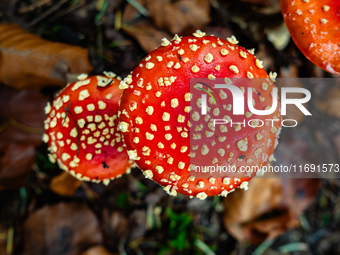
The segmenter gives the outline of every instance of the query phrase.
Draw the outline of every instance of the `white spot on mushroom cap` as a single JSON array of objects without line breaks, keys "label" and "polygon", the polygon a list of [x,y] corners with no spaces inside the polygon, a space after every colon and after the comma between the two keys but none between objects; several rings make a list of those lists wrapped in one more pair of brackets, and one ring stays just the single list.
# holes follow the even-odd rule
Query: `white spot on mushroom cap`
[{"label": "white spot on mushroom cap", "polygon": [[152,115],[154,111],[154,108],[152,106],[148,106],[146,109],[146,112],[150,115]]},{"label": "white spot on mushroom cap", "polygon": [[97,80],[97,86],[100,87],[105,87],[109,85],[111,83],[112,83],[113,80],[106,77],[100,76],[98,75],[96,76]]},{"label": "white spot on mushroom cap", "polygon": [[49,102],[48,102],[44,110],[45,110],[45,114],[49,114],[51,111],[51,106]]},{"label": "white spot on mushroom cap", "polygon": [[44,143],[47,143],[49,140],[49,136],[47,134],[43,134],[43,135],[42,139]]},{"label": "white spot on mushroom cap", "polygon": [[239,42],[233,34],[232,36],[227,38],[227,41],[232,44],[238,44]]},{"label": "white spot on mushroom cap", "polygon": [[191,44],[190,43],[189,48],[191,51],[196,51],[198,48],[199,47],[195,44]]},{"label": "white spot on mushroom cap", "polygon": [[147,62],[145,66],[147,69],[151,69],[155,66],[154,63],[150,62]]},{"label": "white spot on mushroom cap", "polygon": [[153,172],[150,170],[145,170],[143,173],[146,178],[152,179],[153,177]]},{"label": "white spot on mushroom cap", "polygon": [[92,80],[84,78],[87,80],[81,80],[75,83],[71,89],[73,91],[77,90],[78,89],[82,86],[84,86],[90,84],[90,81]]},{"label": "white spot on mushroom cap", "polygon": [[209,149],[207,145],[203,145],[201,149],[201,154],[203,155],[207,155],[209,151]]},{"label": "white spot on mushroom cap", "polygon": [[229,54],[229,51],[223,48],[220,50],[221,55],[225,56]]},{"label": "white spot on mushroom cap", "polygon": [[147,140],[153,140],[154,139],[154,135],[148,132],[146,132],[145,135]]},{"label": "white spot on mushroom cap", "polygon": [[329,21],[323,18],[321,18],[320,21],[322,24],[325,24]]},{"label": "white spot on mushroom cap", "polygon": [[203,200],[207,198],[207,194],[205,192],[201,192],[199,193],[195,196],[201,200]]},{"label": "white spot on mushroom cap", "polygon": [[99,102],[98,100],[98,105],[100,110],[102,110],[106,108],[106,103],[100,100]]},{"label": "white spot on mushroom cap", "polygon": [[121,132],[127,132],[129,127],[129,124],[126,122],[122,121],[119,123],[119,127],[118,127]]},{"label": "white spot on mushroom cap", "polygon": [[240,187],[240,189],[248,190],[248,183],[249,182],[245,181],[244,182],[243,181],[239,187]]},{"label": "white spot on mushroom cap", "polygon": [[192,72],[196,73],[199,72],[200,69],[199,68],[195,63],[194,67],[193,65],[191,69],[192,71]]},{"label": "white spot on mushroom cap", "polygon": [[163,121],[169,121],[170,119],[170,114],[166,112],[164,112],[162,118]]},{"label": "white spot on mushroom cap", "polygon": [[207,53],[204,58],[204,59],[206,63],[211,63],[212,62],[214,58],[212,54],[211,53]]},{"label": "white spot on mushroom cap", "polygon": [[78,75],[77,79],[80,80],[84,80],[88,78],[88,75],[84,73],[83,73],[79,75]]},{"label": "white spot on mushroom cap", "polygon": [[164,38],[162,40],[161,46],[163,46],[164,47],[169,45],[170,43],[170,41],[168,39]]},{"label": "white spot on mushroom cap", "polygon": [[248,147],[248,142],[247,138],[245,138],[243,139],[238,141],[237,143],[237,147],[238,147],[240,151],[247,151]]},{"label": "white spot on mushroom cap", "polygon": [[206,33],[199,30],[198,30],[192,34],[194,35],[194,36],[198,38],[204,37],[206,34]]},{"label": "white spot on mushroom cap", "polygon": [[229,68],[233,73],[238,74],[239,72],[238,68],[234,65],[231,65]]},{"label": "white spot on mushroom cap", "polygon": [[270,79],[274,82],[276,81],[277,73],[275,72],[270,72],[269,75]]}]

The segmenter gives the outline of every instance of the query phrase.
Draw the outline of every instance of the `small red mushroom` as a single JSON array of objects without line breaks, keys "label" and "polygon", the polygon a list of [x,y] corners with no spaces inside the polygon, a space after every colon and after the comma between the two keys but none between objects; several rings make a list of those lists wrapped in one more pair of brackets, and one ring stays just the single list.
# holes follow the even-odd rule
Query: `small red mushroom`
[{"label": "small red mushroom", "polygon": [[[265,165],[272,156],[281,125],[279,107],[270,115],[262,116],[253,115],[253,119],[261,119],[265,124],[262,128],[245,127],[237,125],[231,128],[224,125],[214,128],[210,125],[212,118],[226,119],[229,117],[238,122],[250,120],[249,108],[245,105],[245,116],[233,116],[231,109],[232,99],[231,93],[217,89],[223,106],[217,101],[219,108],[209,99],[207,115],[203,117],[200,113],[200,104],[198,99],[192,98],[195,89],[190,87],[191,78],[206,78],[209,82],[222,77],[223,84],[230,81],[241,90],[247,91],[247,87],[253,87],[253,103],[257,109],[262,110],[272,105],[272,91],[275,86],[262,66],[262,62],[255,57],[252,52],[240,47],[235,37],[227,38],[227,41],[213,36],[206,36],[202,31],[197,31],[194,36],[182,37],[175,36],[171,42],[163,38],[162,46],[151,52],[128,77],[121,82],[120,88],[125,89],[121,99],[119,111],[120,129],[127,147],[130,158],[134,160],[146,177],[151,179],[163,186],[165,191],[172,195],[179,193],[204,200],[208,196],[220,195],[225,196],[237,187],[247,188],[248,182],[256,173],[238,179],[227,173],[217,176],[212,173],[198,178],[195,172],[190,171],[197,158],[201,158],[208,165],[220,164],[239,167],[249,165]],[[277,118],[272,127],[265,119]],[[275,74],[270,73],[270,77],[274,78]]]},{"label": "small red mushroom", "polygon": [[121,79],[111,72],[104,72],[105,76],[93,76],[88,78],[85,74],[79,76],[77,81],[70,84],[58,94],[52,103],[47,105],[45,109],[47,116],[45,123],[45,127],[46,133],[43,137],[43,141],[48,143],[49,157],[52,163],[57,162],[60,168],[68,172],[80,180],[98,182],[102,182],[106,185],[113,179],[118,177],[130,170],[132,164],[124,147],[121,137],[121,133],[117,131],[118,123],[117,112],[118,114],[118,103],[121,96],[122,92],[118,87]]},{"label": "small red mushroom", "polygon": [[340,75],[340,1],[328,0],[297,0],[293,1],[287,0],[281,0],[281,10],[286,24],[293,40],[302,53],[311,61],[318,66],[331,73]]}]

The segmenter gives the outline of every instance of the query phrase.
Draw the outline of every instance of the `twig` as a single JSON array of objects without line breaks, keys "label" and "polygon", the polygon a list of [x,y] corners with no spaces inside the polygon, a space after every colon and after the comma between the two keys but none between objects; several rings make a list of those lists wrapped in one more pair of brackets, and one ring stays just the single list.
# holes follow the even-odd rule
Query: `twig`
[{"label": "twig", "polygon": [[38,134],[42,134],[44,133],[44,129],[42,128],[38,128],[32,127],[22,124],[18,122],[13,118],[12,117],[9,121],[9,124],[13,127],[18,129],[19,130],[29,133]]},{"label": "twig", "polygon": [[67,118],[68,113],[69,113],[72,101],[71,100],[67,108],[63,107],[63,108],[66,112],[65,117],[63,120],[62,125],[63,126]]},{"label": "twig", "polygon": [[53,16],[50,20],[51,22],[54,21],[59,18],[83,6],[86,5],[86,2],[83,0],[80,2],[79,2],[76,4],[61,12]]},{"label": "twig", "polygon": [[26,13],[32,11],[38,7],[40,7],[47,4],[52,4],[51,0],[41,0],[39,1],[34,3],[28,6],[21,8],[20,8],[18,12],[21,14]]},{"label": "twig", "polygon": [[80,153],[80,145],[79,130],[78,125],[73,115],[70,111],[71,101],[69,105],[67,108],[63,107],[63,108],[66,112],[66,114],[62,124],[63,125],[67,117],[68,112],[71,116],[75,124],[76,129],[77,133],[77,137],[78,149],[78,157]]},{"label": "twig", "polygon": [[4,132],[11,126],[21,131],[34,134],[42,134],[44,133],[44,129],[42,128],[37,128],[25,125],[16,121],[14,118],[11,118],[10,120],[6,122],[2,125],[0,127],[0,134]]},{"label": "twig", "polygon": [[28,27],[30,27],[36,24],[50,15],[57,10],[64,4],[68,2],[68,0],[61,0],[50,8],[50,9],[43,13],[35,19],[28,24]]}]

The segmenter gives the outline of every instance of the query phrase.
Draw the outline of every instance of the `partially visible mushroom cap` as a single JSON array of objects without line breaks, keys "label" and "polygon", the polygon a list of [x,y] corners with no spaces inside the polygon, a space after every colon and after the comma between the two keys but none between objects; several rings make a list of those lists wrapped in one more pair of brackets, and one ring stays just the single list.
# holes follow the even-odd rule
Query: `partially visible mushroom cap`
[{"label": "partially visible mushroom cap", "polygon": [[[233,85],[238,86],[241,90],[253,86],[254,108],[262,110],[272,105],[272,91],[275,87],[270,78],[274,78],[275,74],[268,75],[264,69],[261,62],[249,51],[237,45],[236,37],[227,38],[227,41],[213,36],[206,36],[202,31],[197,31],[194,36],[182,37],[177,36],[171,41],[164,39],[161,46],[150,53],[131,74],[120,84],[120,88],[125,89],[121,99],[119,116],[120,122],[120,128],[130,156],[142,170],[146,178],[150,178],[163,186],[165,191],[172,195],[179,193],[203,199],[209,196],[220,195],[224,196],[238,187],[247,189],[247,181],[251,179],[255,173],[241,178],[234,178],[227,173],[217,177],[213,174],[204,178],[199,178],[189,169],[194,157],[201,157],[207,166],[217,163],[240,166],[245,165],[264,165],[270,160],[281,125],[279,107],[272,114],[265,116],[251,116],[262,120],[276,118],[273,128],[267,122],[262,128],[242,127],[236,125],[232,128],[221,125],[212,133],[210,118],[223,119],[222,111],[227,111],[229,116],[233,117],[231,109],[232,97],[217,90],[223,98],[223,106],[215,110],[215,104],[209,101],[210,110],[206,116],[200,116],[200,108],[199,103],[193,102],[190,84],[190,78],[205,78],[212,81],[221,77],[224,82],[229,82],[229,78],[234,80]],[[246,106],[246,115],[237,117],[234,121],[249,120],[248,110]],[[241,82],[236,82],[237,78],[242,78],[253,82],[247,85]],[[261,83],[258,78],[264,78]],[[204,136],[204,142],[199,138]]]},{"label": "partially visible mushroom cap", "polygon": [[284,19],[292,38],[297,46],[306,57],[315,64],[329,72],[340,75],[340,1],[328,0],[298,0],[294,1],[288,0],[281,0],[281,9]]},{"label": "partially visible mushroom cap", "polygon": [[58,94],[52,103],[47,105],[45,109],[47,116],[45,123],[45,127],[46,133],[43,137],[43,141],[48,143],[49,157],[52,162],[57,162],[60,168],[68,172],[80,180],[98,182],[102,182],[107,185],[112,179],[116,178],[129,171],[132,164],[124,147],[121,137],[121,133],[117,130],[118,126],[118,105],[122,92],[118,87],[121,79],[111,72],[104,72],[106,76],[96,75],[88,78],[85,74],[78,76],[79,81],[70,84]]}]

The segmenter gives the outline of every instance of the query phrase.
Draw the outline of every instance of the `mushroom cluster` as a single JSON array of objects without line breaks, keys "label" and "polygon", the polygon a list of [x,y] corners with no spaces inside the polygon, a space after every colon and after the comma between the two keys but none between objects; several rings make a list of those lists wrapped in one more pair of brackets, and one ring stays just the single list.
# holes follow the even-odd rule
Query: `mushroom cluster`
[{"label": "mushroom cluster", "polygon": [[[244,105],[245,115],[233,115],[232,108],[233,101],[230,91],[217,89],[222,106],[218,104],[210,97],[205,116],[200,114],[202,101],[193,96],[195,88],[190,87],[190,80],[196,78],[206,78],[209,82],[222,78],[225,84],[231,84],[239,88],[246,95],[251,87],[253,108],[264,110],[272,107],[275,73],[267,74],[263,68],[262,62],[255,57],[253,51],[237,46],[238,42],[234,36],[225,40],[197,31],[191,36],[183,37],[175,36],[171,41],[163,39],[161,46],[150,53],[120,84],[120,88],[124,90],[120,103],[119,114],[119,128],[123,135],[130,159],[134,160],[146,177],[153,180],[163,186],[165,191],[172,195],[179,193],[201,199],[216,195],[226,196],[237,187],[247,189],[248,181],[255,175],[255,171],[239,179],[225,172],[217,176],[213,173],[200,177],[195,176],[195,164],[203,162],[207,165],[217,164],[232,166],[239,170],[241,166],[264,166],[271,159],[281,127],[281,118],[278,107],[269,115],[256,115],[251,113],[248,106]],[[213,118],[224,119],[229,124],[213,126]],[[230,126],[230,121],[244,123]],[[212,89],[206,89],[207,92],[212,93]]]},{"label": "mushroom cluster", "polygon": [[286,24],[293,40],[297,46],[306,57],[315,64],[329,72],[340,75],[340,1],[328,0],[323,0],[319,1],[315,0],[298,0],[294,1],[286,0],[281,0],[281,10]]},{"label": "mushroom cluster", "polygon": [[57,162],[60,168],[68,172],[72,175],[81,180],[97,182],[102,182],[106,185],[113,179],[118,177],[130,170],[133,163],[129,158],[121,138],[121,134],[118,130],[118,103],[121,96],[122,92],[118,87],[121,79],[111,72],[104,72],[105,76],[100,75],[94,76],[88,78],[85,74],[79,76],[77,81],[70,84],[58,94],[52,103],[47,105],[45,109],[47,116],[45,123],[45,128],[46,132],[43,136],[43,141],[48,143],[49,157],[51,162]]}]

